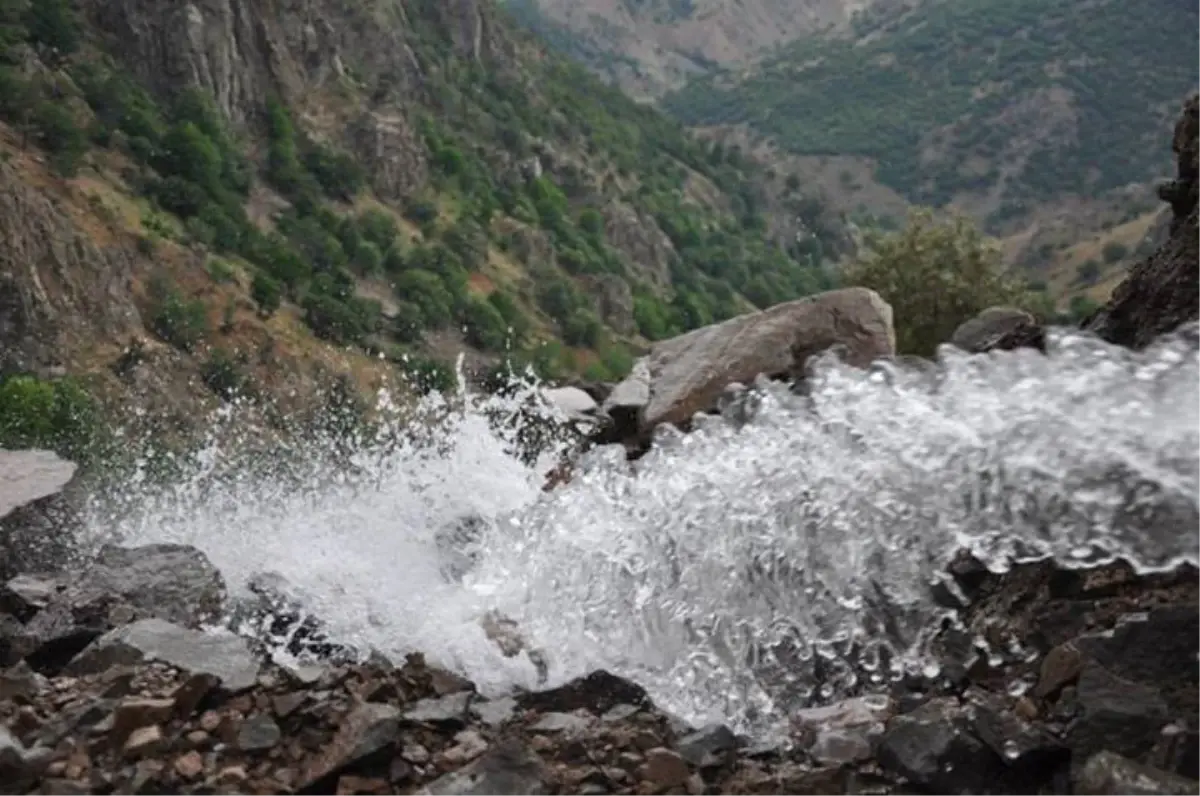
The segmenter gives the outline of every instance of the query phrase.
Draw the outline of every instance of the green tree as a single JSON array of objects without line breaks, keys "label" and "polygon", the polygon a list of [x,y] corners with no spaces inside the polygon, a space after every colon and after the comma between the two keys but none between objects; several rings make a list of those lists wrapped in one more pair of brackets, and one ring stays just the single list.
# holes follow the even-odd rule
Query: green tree
[{"label": "green tree", "polygon": [[1109,264],[1114,264],[1126,258],[1129,253],[1128,247],[1123,243],[1116,241],[1110,241],[1103,246],[1102,251],[1102,255],[1105,262]]},{"label": "green tree", "polygon": [[52,53],[58,57],[64,57],[71,54],[78,48],[80,39],[80,22],[70,0],[35,0],[28,7],[23,19],[28,32],[29,40],[43,50]]},{"label": "green tree", "polygon": [[165,175],[181,177],[201,187],[211,195],[216,195],[221,187],[223,168],[221,154],[216,145],[196,124],[188,121],[172,126],[162,142],[162,153],[157,164],[160,172]]},{"label": "green tree", "polygon": [[252,281],[251,290],[252,297],[257,305],[260,316],[269,317],[279,308],[282,298],[282,287],[279,281],[268,274],[260,271],[255,273]]},{"label": "green tree", "polygon": [[463,321],[466,328],[466,336],[469,343],[485,351],[498,351],[503,349],[508,337],[508,326],[503,316],[490,302],[476,298],[469,298],[465,305]]},{"label": "green tree", "polygon": [[39,104],[35,110],[34,123],[37,127],[41,143],[51,155],[54,166],[64,176],[71,177],[75,175],[86,152],[88,144],[85,131],[78,125],[68,106],[47,101]]},{"label": "green tree", "polygon": [[931,356],[939,344],[949,340],[957,326],[987,308],[996,305],[1020,305],[1026,302],[1023,286],[1004,271],[998,247],[983,236],[969,220],[959,215],[939,220],[929,209],[917,209],[912,212],[904,229],[896,233],[869,233],[865,248],[844,270],[845,284],[865,286],[874,290],[893,307],[898,352]]},{"label": "green tree", "polygon": [[18,59],[17,48],[28,38],[28,30],[25,23],[30,4],[29,0],[0,0],[0,64],[16,63]]}]

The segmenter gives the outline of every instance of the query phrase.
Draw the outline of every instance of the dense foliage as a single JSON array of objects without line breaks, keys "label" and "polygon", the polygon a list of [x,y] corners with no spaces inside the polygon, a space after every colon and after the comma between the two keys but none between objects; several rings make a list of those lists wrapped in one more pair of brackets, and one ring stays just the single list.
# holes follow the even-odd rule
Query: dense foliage
[{"label": "dense foliage", "polygon": [[[419,98],[364,91],[354,103],[400,102],[418,130],[430,164],[429,182],[399,207],[371,203],[363,165],[339,143],[316,138],[298,123],[296,110],[277,100],[261,109],[261,123],[234,131],[206,93],[193,88],[155,97],[117,59],[94,50],[71,0],[0,0],[0,118],[46,149],[55,168],[68,178],[87,165],[95,147],[123,151],[137,166],[124,177],[155,209],[143,219],[145,252],[166,235],[210,249],[226,275],[238,262],[250,271],[249,293],[264,318],[291,301],[315,334],[329,342],[403,354],[415,352],[430,331],[461,328],[474,348],[533,363],[547,375],[586,370],[597,378],[616,378],[631,360],[628,345],[672,335],[759,306],[806,295],[830,285],[823,264],[834,231],[821,226],[820,209],[793,186],[788,213],[807,219],[813,234],[800,241],[774,242],[767,233],[771,178],[734,149],[700,143],[659,111],[639,105],[496,21],[519,47],[510,65],[498,67],[457,57],[432,7],[413,1],[406,20],[428,90]],[[164,285],[151,291],[147,326],[162,339],[186,352],[197,352],[210,335],[207,308]],[[635,234],[667,240],[666,287],[630,251],[612,243],[607,220],[615,208],[634,217]],[[607,318],[590,293],[595,278],[623,281],[634,300],[631,319]],[[264,181],[289,202],[268,228],[250,221],[245,206],[255,180]],[[479,278],[497,256],[516,261],[523,277],[499,283]],[[363,298],[360,284],[370,278],[392,285],[394,305]],[[691,189],[700,180],[711,198],[698,200]],[[27,69],[31,52],[47,69]],[[511,164],[535,162],[535,173]],[[617,333],[632,323],[636,334]]]},{"label": "dense foliage", "polygon": [[1161,139],[1183,96],[1197,84],[1197,5],[1164,0],[1130,3],[1117,0],[958,0],[954,2],[925,2],[908,14],[882,9],[858,17],[853,36],[842,39],[814,37],[791,44],[743,80],[710,74],[664,100],[666,107],[689,123],[748,123],[798,154],[858,154],[876,159],[878,178],[917,202],[941,205],[957,192],[986,188],[1015,166],[1006,186],[1005,201],[991,220],[1020,215],[1030,202],[1073,192],[1093,193],[1160,176],[1164,167]]}]

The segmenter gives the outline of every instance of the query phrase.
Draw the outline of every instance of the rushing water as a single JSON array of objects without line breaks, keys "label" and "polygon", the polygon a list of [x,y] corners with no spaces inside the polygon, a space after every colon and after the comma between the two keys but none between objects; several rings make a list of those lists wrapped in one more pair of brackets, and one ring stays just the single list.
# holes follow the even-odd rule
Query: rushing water
[{"label": "rushing water", "polygon": [[[948,349],[928,368],[883,363],[864,372],[823,358],[801,396],[780,385],[759,385],[748,423],[706,417],[690,435],[661,431],[650,453],[631,466],[614,450],[599,449],[586,456],[574,481],[547,494],[540,489],[554,450],[531,466],[512,454],[518,403],[531,397],[431,399],[423,442],[394,435],[362,443],[349,467],[315,442],[299,468],[265,476],[261,467],[221,468],[223,448],[213,443],[182,481],[163,493],[129,487],[139,510],[123,515],[118,531],[126,543],[183,542],[203,548],[236,589],[258,571],[279,572],[340,638],[392,654],[415,650],[467,674],[487,692],[535,684],[534,668],[526,657],[504,658],[480,630],[479,617],[494,609],[516,620],[532,645],[544,651],[554,683],[601,667],[636,678],[665,707],[693,721],[717,719],[760,732],[804,700],[833,697],[867,678],[874,683],[929,663],[922,654],[931,628],[944,611],[930,597],[929,585],[954,549],[968,546],[995,569],[1020,559],[1050,556],[1082,565],[1119,554],[1148,569],[1197,560],[1200,423],[1197,336],[1194,326],[1141,353],[1117,349],[1077,332],[1053,334],[1048,358],[1026,350],[971,357]],[[444,533],[467,516],[483,519],[465,574],[448,578]]]}]

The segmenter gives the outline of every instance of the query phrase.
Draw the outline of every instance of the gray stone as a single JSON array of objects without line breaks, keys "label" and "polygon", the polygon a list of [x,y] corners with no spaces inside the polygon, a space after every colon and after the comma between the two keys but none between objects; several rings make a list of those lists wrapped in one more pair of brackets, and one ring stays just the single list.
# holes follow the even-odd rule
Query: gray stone
[{"label": "gray stone", "polygon": [[260,669],[245,639],[235,635],[203,632],[179,626],[163,620],[153,618],[139,621],[112,631],[97,639],[68,665],[66,673],[74,675],[98,673],[119,665],[128,665],[144,660],[159,660],[194,674],[209,674],[219,679],[222,689],[238,691],[254,687]]},{"label": "gray stone", "polygon": [[61,580],[50,576],[23,573],[9,580],[1,590],[4,603],[0,608],[14,614],[27,617],[46,607],[65,584]]},{"label": "gray stone", "polygon": [[548,793],[540,760],[534,752],[516,740],[507,740],[494,745],[483,755],[467,765],[435,780],[417,793],[437,796],[457,794],[468,796],[492,794],[503,796],[526,794],[535,795]]},{"label": "gray stone", "polygon": [[[0,583],[22,572],[35,571],[52,571],[62,568],[70,559],[74,546],[73,527],[74,514],[67,499],[68,488],[76,472],[76,465],[44,450],[0,450]],[[3,359],[3,345],[0,345],[0,359]]]},{"label": "gray stone", "polygon": [[281,730],[274,720],[267,714],[257,714],[246,719],[238,729],[237,744],[238,748],[244,751],[260,751],[270,749],[277,745],[282,737]]},{"label": "gray stone", "polygon": [[603,714],[602,721],[609,723],[621,722],[639,712],[640,708],[634,705],[626,704],[618,704]]},{"label": "gray stone", "polygon": [[1029,312],[1013,307],[996,306],[986,309],[960,325],[953,334],[950,341],[954,345],[971,353],[978,353],[990,350],[1000,341],[1021,327],[1036,325],[1036,320]]},{"label": "gray stone", "polygon": [[458,727],[465,724],[469,708],[474,695],[473,692],[461,692],[441,697],[419,700],[414,706],[403,713],[403,719],[412,722]]},{"label": "gray stone", "polygon": [[1045,759],[1047,755],[1058,755],[1066,752],[1062,744],[1043,730],[1018,716],[1012,707],[1012,700],[976,689],[972,689],[965,695],[973,711],[973,726],[976,733],[1007,765],[1011,766]]},{"label": "gray stone", "polygon": [[105,546],[97,560],[84,573],[79,584],[67,591],[75,595],[73,599],[94,595],[117,595],[138,610],[139,618],[155,617],[192,628],[221,616],[226,590],[224,580],[217,569],[201,551],[191,546],[171,544],[153,544],[132,548]]},{"label": "gray stone", "polygon": [[495,700],[487,700],[477,699],[471,705],[471,712],[478,717],[481,722],[490,727],[498,727],[511,719],[515,715],[517,708],[516,700],[511,697],[505,697]]},{"label": "gray stone", "polygon": [[1075,692],[1080,714],[1068,731],[1067,740],[1075,760],[1082,760],[1099,751],[1110,751],[1134,757],[1147,753],[1157,743],[1162,726],[1167,723],[1168,708],[1156,688],[1119,678],[1094,661],[1088,661],[1084,666]]},{"label": "gray stone", "polygon": [[333,793],[332,786],[336,784],[336,776],[347,767],[365,762],[378,756],[392,755],[394,746],[400,737],[400,711],[395,706],[379,703],[364,703],[355,708],[341,722],[337,733],[328,746],[312,759],[303,774],[300,791]]},{"label": "gray stone", "polygon": [[1195,794],[1200,792],[1200,782],[1144,765],[1114,753],[1106,751],[1092,755],[1073,777],[1073,792],[1077,794],[1090,794],[1098,796],[1118,796],[1125,794],[1140,796],[1154,794]]},{"label": "gray stone", "polygon": [[842,764],[866,758],[871,755],[875,738],[882,732],[885,723],[895,712],[895,703],[888,695],[874,694],[845,700],[825,706],[800,710],[793,715],[792,722],[797,736],[806,747],[810,756],[818,762]]},{"label": "gray stone", "polygon": [[0,766],[7,767],[23,764],[26,753],[24,745],[4,726],[0,724]]},{"label": "gray stone", "polygon": [[675,747],[684,760],[696,767],[705,767],[723,764],[727,758],[737,747],[737,737],[725,724],[707,724],[696,731],[680,737]]},{"label": "gray stone", "polygon": [[895,717],[889,722],[879,742],[877,758],[884,768],[900,774],[917,784],[944,793],[976,792],[994,784],[999,771],[999,761],[986,745],[967,731],[963,711],[954,698],[932,699],[913,712]]},{"label": "gray stone", "polygon": [[587,728],[592,722],[587,718],[576,714],[557,712],[551,712],[543,715],[531,728],[534,732],[549,733],[570,733],[579,732]]},{"label": "gray stone", "polygon": [[75,464],[61,458],[51,451],[39,450],[10,450],[0,449],[0,519],[20,507],[58,493],[71,481],[77,469]]},{"label": "gray stone", "polygon": [[548,402],[567,416],[570,420],[589,420],[599,411],[599,404],[586,392],[576,387],[565,386],[545,389],[541,392]]}]

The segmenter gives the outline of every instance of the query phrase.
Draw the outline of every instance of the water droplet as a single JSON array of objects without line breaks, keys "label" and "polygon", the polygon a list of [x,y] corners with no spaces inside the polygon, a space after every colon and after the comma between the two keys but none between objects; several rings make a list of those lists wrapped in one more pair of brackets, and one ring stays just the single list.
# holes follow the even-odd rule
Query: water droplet
[{"label": "water droplet", "polygon": [[936,662],[930,662],[925,664],[921,671],[922,675],[926,678],[931,680],[936,678],[941,673],[941,666]]},{"label": "water droplet", "polygon": [[1016,760],[1020,755],[1020,750],[1017,744],[1014,741],[1010,740],[1005,742],[1003,748],[1004,756],[1009,760]]},{"label": "water droplet", "polygon": [[989,667],[994,668],[999,668],[1004,664],[1004,660],[1001,655],[993,653],[988,656],[987,662]]},{"label": "water droplet", "polygon": [[1010,682],[1006,690],[1009,696],[1016,698],[1023,696],[1028,690],[1030,686],[1024,679],[1017,679]]}]

